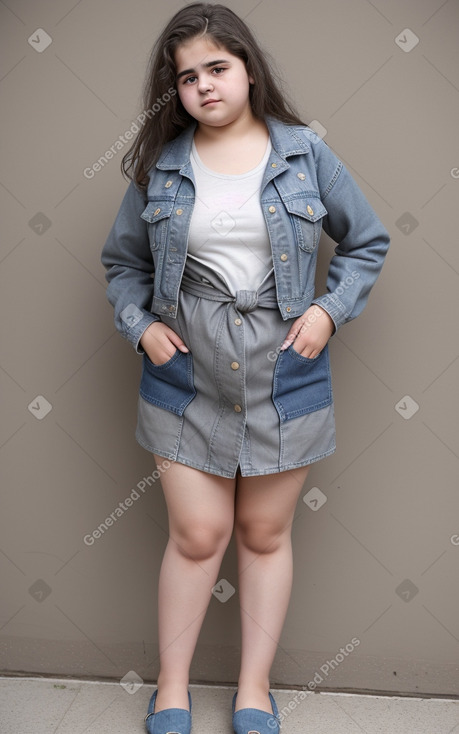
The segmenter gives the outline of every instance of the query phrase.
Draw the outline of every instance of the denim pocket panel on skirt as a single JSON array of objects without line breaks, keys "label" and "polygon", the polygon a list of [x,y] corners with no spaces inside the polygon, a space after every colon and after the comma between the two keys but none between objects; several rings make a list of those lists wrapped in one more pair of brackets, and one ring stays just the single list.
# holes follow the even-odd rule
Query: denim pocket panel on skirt
[{"label": "denim pocket panel on skirt", "polygon": [[331,376],[329,361],[328,344],[313,360],[300,355],[291,344],[288,349],[279,353],[274,371],[272,399],[282,422],[319,410],[331,404],[332,398]]},{"label": "denim pocket panel on skirt", "polygon": [[143,355],[143,366],[140,387],[140,395],[147,401],[157,406],[170,411],[177,415],[182,416],[186,408],[196,395],[193,378],[193,369],[192,354],[184,353],[177,349],[173,356],[166,363],[159,365],[153,364],[146,354]]}]

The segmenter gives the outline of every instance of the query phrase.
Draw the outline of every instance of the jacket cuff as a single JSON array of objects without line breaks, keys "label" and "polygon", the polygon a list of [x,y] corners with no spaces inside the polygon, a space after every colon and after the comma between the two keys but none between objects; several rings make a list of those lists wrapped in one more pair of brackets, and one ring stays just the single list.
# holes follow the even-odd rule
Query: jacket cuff
[{"label": "jacket cuff", "polygon": [[338,297],[333,294],[328,293],[313,299],[312,304],[316,304],[325,310],[332,320],[335,326],[335,330],[334,333],[347,321],[346,310]]},{"label": "jacket cuff", "polygon": [[140,340],[148,327],[153,323],[160,320],[160,316],[137,309],[138,312],[143,314],[140,319],[131,317],[123,318],[123,311],[121,314],[122,329],[121,333],[133,346],[135,350],[138,354],[143,354],[144,351],[140,344]]},{"label": "jacket cuff", "polygon": [[133,341],[133,345],[137,354],[144,355],[145,351],[140,344],[140,340],[142,337],[147,328],[153,323],[157,321],[160,321],[160,318],[156,316],[157,317],[154,316],[147,324],[145,328],[139,336],[135,343]]}]

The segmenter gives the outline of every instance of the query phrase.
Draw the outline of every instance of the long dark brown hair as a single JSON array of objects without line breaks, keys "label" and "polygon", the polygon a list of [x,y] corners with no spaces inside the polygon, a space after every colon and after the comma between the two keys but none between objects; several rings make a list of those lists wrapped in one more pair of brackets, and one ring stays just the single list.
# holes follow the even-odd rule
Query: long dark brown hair
[{"label": "long dark brown hair", "polygon": [[143,90],[144,111],[145,121],[131,147],[122,160],[121,167],[124,175],[135,181],[139,188],[145,190],[148,184],[148,172],[157,160],[164,144],[173,139],[193,122],[194,118],[185,110],[176,91],[176,76],[175,51],[180,44],[198,36],[204,36],[245,62],[247,72],[254,80],[249,89],[249,98],[254,116],[262,120],[267,114],[288,124],[305,125],[291,103],[280,90],[282,83],[271,59],[259,46],[254,36],[244,21],[223,4],[193,3],[178,11],[167,24],[152,49]]}]

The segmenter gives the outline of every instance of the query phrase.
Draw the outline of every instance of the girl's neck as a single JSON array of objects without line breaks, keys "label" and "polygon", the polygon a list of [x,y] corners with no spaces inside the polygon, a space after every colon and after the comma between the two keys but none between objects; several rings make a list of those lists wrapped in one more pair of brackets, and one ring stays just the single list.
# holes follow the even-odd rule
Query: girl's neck
[{"label": "girl's neck", "polygon": [[242,121],[238,119],[238,123],[222,127],[218,127],[198,126],[194,136],[194,141],[198,155],[204,165],[211,170],[219,173],[233,175],[243,174],[254,169],[264,157],[269,139],[269,131],[264,121],[252,117]]},{"label": "girl's neck", "polygon": [[212,126],[199,123],[195,132],[194,139],[197,146],[210,146],[214,143],[220,143],[224,142],[228,144],[253,137],[264,136],[268,140],[268,131],[265,122],[254,117],[250,108],[247,113],[240,116],[233,122],[223,126]]}]

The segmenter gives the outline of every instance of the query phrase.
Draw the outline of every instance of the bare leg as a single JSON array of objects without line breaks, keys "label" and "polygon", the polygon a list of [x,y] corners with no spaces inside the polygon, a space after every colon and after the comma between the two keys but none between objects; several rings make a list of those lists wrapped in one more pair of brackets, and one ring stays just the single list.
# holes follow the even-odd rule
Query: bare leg
[{"label": "bare leg", "polygon": [[242,641],[241,665],[235,711],[244,708],[256,708],[270,712],[271,708],[269,697],[269,675],[283,627],[291,593],[293,566],[291,540],[291,527],[297,502],[308,472],[309,466],[295,470],[272,475],[251,477],[238,477],[236,496],[235,534],[238,554]]},{"label": "bare leg", "polygon": [[[232,534],[234,519],[234,496],[236,480],[205,473],[182,464],[175,463],[160,477],[168,509],[169,523],[169,539],[164,555],[160,573],[158,593],[158,618],[160,657],[160,669],[155,712],[169,708],[189,708],[188,694],[189,670],[198,637],[218,574],[223,556]],[[161,457],[154,456],[158,464],[162,461]]]}]

